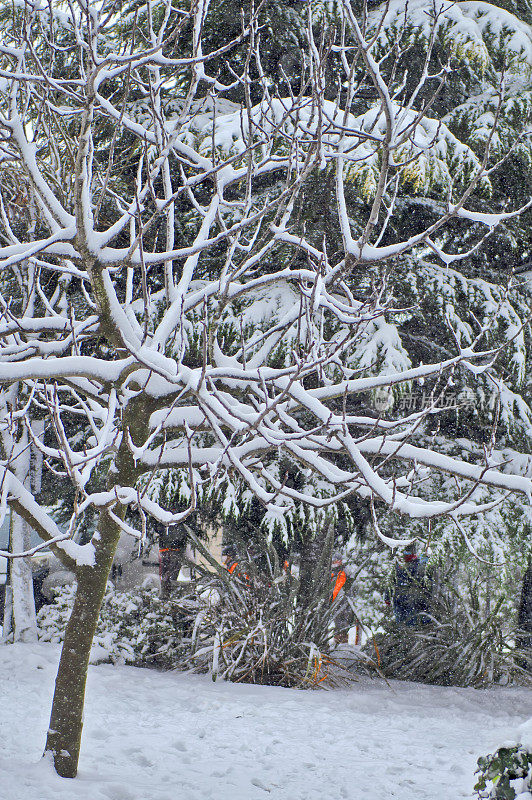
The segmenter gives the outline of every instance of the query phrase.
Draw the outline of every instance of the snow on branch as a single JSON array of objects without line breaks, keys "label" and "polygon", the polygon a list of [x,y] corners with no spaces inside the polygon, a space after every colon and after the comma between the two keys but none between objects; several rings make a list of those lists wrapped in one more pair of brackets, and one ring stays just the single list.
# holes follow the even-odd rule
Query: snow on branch
[{"label": "snow on branch", "polygon": [[[49,514],[36,502],[31,493],[5,466],[0,466],[0,479],[3,495],[5,494],[7,503],[25,520],[54,551],[65,565],[70,568],[93,565],[95,556],[94,546],[90,543],[83,545],[78,544],[72,541],[70,533],[66,534],[62,532]],[[23,557],[25,553],[6,553],[10,557]]]},{"label": "snow on branch", "polygon": [[[321,507],[354,493],[418,518],[480,513],[467,491],[456,501],[428,500],[412,475],[412,461],[494,489],[530,494],[530,479],[459,460],[420,443],[426,423],[442,412],[440,392],[458,373],[502,387],[493,367],[502,346],[492,342],[493,314],[486,314],[474,332],[448,310],[456,335],[450,351],[427,362],[407,351],[399,331],[400,320],[417,309],[398,306],[388,277],[406,255],[426,270],[473,253],[477,243],[447,256],[440,238],[458,220],[472,234],[505,223],[531,206],[486,213],[479,209],[493,173],[492,147],[499,111],[480,151],[437,115],[437,100],[451,68],[431,74],[429,67],[437,29],[448,22],[480,44],[486,25],[480,4],[443,4],[428,40],[425,63],[415,86],[398,85],[379,49],[387,32],[399,24],[397,3],[373,12],[365,26],[348,0],[338,5],[343,24],[331,31],[331,48],[317,48],[310,10],[300,48],[312,69],[297,91],[275,90],[261,63],[260,8],[246,10],[240,32],[215,43],[216,3],[199,2],[184,11],[163,0],[133,18],[106,13],[100,3],[89,0],[61,9],[15,6],[5,45],[0,48],[0,154],[4,176],[0,186],[0,380],[4,393],[15,384],[23,399],[5,401],[12,420],[25,418],[30,438],[52,472],[68,482],[76,497],[73,518],[94,508],[124,531],[137,530],[127,513],[143,513],[165,525],[180,524],[190,511],[167,510],[139,489],[164,470],[182,470],[194,503],[201,486],[241,480],[275,516],[290,513],[297,501]],[[13,474],[6,434],[2,453],[6,500],[71,563],[90,565],[99,541],[83,548],[68,540]],[[397,408],[390,420],[375,405],[382,396],[392,409],[395,395],[429,384],[432,402],[412,413]],[[405,197],[419,197],[429,220],[405,232],[394,223]],[[519,320],[507,301],[507,344],[517,338],[524,349]],[[284,458],[308,481],[296,490],[281,473]],[[324,77],[333,66],[338,72],[338,97],[326,99]],[[467,5],[480,8],[473,35],[463,21]],[[30,411],[47,420],[42,437],[31,434]],[[529,46],[521,29],[511,46],[528,57]],[[135,36],[126,36],[124,23],[135,26]],[[421,6],[413,4],[410,14],[417,20]],[[499,8],[500,26],[509,21]]]}]

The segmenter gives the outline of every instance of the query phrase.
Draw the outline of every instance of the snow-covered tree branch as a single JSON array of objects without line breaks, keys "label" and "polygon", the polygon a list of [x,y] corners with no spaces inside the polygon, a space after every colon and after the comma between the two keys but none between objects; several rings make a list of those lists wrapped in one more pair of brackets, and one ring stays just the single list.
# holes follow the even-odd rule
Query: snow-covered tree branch
[{"label": "snow-covered tree branch", "polygon": [[[321,509],[353,494],[381,502],[406,516],[471,515],[484,510],[467,489],[458,500],[427,499],[419,488],[424,469],[441,470],[495,490],[532,494],[532,478],[507,475],[482,456],[464,461],[440,451],[436,437],[427,436],[427,423],[439,416],[441,391],[461,373],[478,382],[487,378],[502,350],[519,340],[523,326],[506,295],[490,305],[474,330],[454,327],[450,352],[427,363],[410,358],[398,339],[394,320],[407,312],[389,290],[390,275],[405,256],[435,272],[476,251],[489,233],[531,206],[527,199],[510,209],[479,211],[479,198],[489,190],[493,169],[504,160],[497,135],[504,85],[480,150],[460,140],[447,121],[431,114],[454,69],[450,63],[432,75],[428,65],[444,6],[433,17],[425,66],[413,86],[399,81],[383,49],[383,37],[397,21],[388,6],[361,19],[348,0],[342,0],[335,23],[318,33],[310,3],[301,13],[301,76],[297,90],[279,92],[262,65],[260,8],[242,11],[241,30],[212,45],[217,8],[206,0],[111,7],[95,1],[79,0],[67,6],[16,4],[0,47],[0,381],[4,387],[20,386],[26,407],[16,411],[28,430],[25,435],[49,467],[69,479],[76,494],[67,540],[18,476],[18,451],[1,453],[2,514],[10,504],[78,575],[78,594],[60,670],[48,743],[60,775],[75,775],[79,745],[84,677],[67,706],[60,700],[73,675],[84,674],[98,611],[120,531],[136,532],[127,511],[134,508],[168,526],[187,518],[204,486],[242,483],[280,520],[300,501]],[[189,507],[178,513],[150,498],[152,476],[167,469],[182,470],[189,489]],[[431,402],[415,412],[379,414],[372,403],[421,384],[430,386]],[[405,234],[394,222],[407,192],[429,204],[432,217]],[[317,181],[324,204],[335,210],[319,238],[312,227],[309,196]],[[92,507],[100,516],[91,544],[77,545],[74,535],[81,516]],[[279,459],[285,458],[307,478],[306,489],[287,485]],[[460,223],[467,232],[467,246],[446,251],[445,232]],[[512,321],[502,342],[491,336],[502,306]],[[31,426],[35,414],[46,423],[37,433]]]}]

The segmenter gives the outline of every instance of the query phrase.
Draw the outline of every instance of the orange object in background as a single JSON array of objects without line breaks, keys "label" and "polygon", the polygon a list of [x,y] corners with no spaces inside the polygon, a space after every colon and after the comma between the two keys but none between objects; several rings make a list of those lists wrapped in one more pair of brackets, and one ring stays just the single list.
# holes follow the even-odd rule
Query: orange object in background
[{"label": "orange object in background", "polygon": [[[347,578],[345,571],[341,570],[337,574],[332,596],[333,601],[334,601],[346,582]],[[334,579],[335,575],[334,576],[334,572],[331,576],[332,579]]]}]

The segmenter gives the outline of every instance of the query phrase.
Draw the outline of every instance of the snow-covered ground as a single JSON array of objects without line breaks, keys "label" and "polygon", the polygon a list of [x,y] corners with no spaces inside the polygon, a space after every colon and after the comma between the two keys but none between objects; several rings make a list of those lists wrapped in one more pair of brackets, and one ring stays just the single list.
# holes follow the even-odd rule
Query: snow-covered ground
[{"label": "snow-covered ground", "polygon": [[471,796],[476,758],[515,733],[515,728],[532,714],[532,692],[525,689],[502,688],[486,691],[436,687],[363,679],[348,690],[314,692],[218,683],[203,677],[103,665],[90,667],[79,776],[75,781],[57,778],[49,763],[40,760],[49,712],[59,648],[52,645],[17,645],[0,647],[0,797],[4,800],[263,800],[457,800]]}]

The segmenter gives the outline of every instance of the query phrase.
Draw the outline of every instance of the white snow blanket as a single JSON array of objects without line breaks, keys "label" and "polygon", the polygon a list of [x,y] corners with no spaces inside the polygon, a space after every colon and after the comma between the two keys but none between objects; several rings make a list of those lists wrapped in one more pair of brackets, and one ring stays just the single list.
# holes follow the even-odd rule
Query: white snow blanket
[{"label": "white snow blanket", "polygon": [[219,683],[204,677],[104,665],[90,667],[79,776],[74,781],[57,777],[49,763],[40,759],[48,718],[59,651],[57,645],[18,645],[0,647],[0,797],[5,800],[272,800],[457,800],[471,797],[477,757],[516,735],[514,730],[532,714],[532,692],[518,688],[499,688],[485,691],[434,687],[364,678],[348,690],[315,692]]}]

